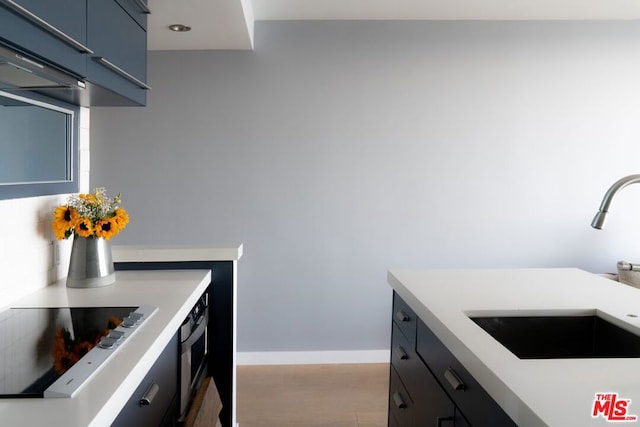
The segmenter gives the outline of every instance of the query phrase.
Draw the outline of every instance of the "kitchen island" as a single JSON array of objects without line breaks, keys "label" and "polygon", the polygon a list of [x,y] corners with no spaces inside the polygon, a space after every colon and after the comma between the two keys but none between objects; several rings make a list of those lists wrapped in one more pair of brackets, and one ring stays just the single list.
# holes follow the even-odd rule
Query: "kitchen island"
[{"label": "kitchen island", "polygon": [[112,423],[152,366],[175,335],[181,324],[198,299],[207,289],[211,280],[211,272],[207,270],[193,271],[122,271],[116,273],[116,281],[113,285],[90,289],[78,289],[66,288],[64,280],[40,290],[11,304],[11,307],[89,307],[150,305],[159,308],[140,328],[137,333],[125,342],[76,393],[72,398],[25,398],[0,400],[0,425],[15,426],[107,426]]},{"label": "kitchen island", "polygon": [[113,246],[113,256],[116,270],[150,270],[199,269],[212,270],[211,285],[208,290],[210,306],[209,315],[209,323],[207,332],[210,350],[208,372],[214,379],[223,405],[220,415],[220,420],[223,427],[236,427],[236,360],[237,326],[237,264],[243,253],[243,244],[233,244],[224,246],[148,246],[144,245],[128,246]]},{"label": "kitchen island", "polygon": [[[432,342],[439,341],[459,364],[459,369],[470,375],[477,389],[482,389],[508,417],[505,426],[512,422],[521,427],[548,426],[607,426],[615,415],[605,410],[606,402],[614,393],[619,400],[630,400],[619,423],[634,424],[640,412],[640,358],[576,358],[520,359],[470,319],[475,316],[558,316],[596,314],[637,335],[640,328],[640,290],[578,269],[514,269],[510,270],[390,270],[387,278],[395,292],[394,307],[394,336],[405,317],[395,302],[406,303],[417,319],[417,350],[423,361],[430,348],[420,342],[422,336],[432,335]],[[456,425],[476,425],[458,405],[457,396],[467,398],[474,393],[474,386],[459,384],[458,391],[448,385],[457,385],[455,375],[439,377],[440,371],[434,371],[435,382],[453,401],[455,417],[437,417],[442,426],[456,418]],[[397,405],[401,413],[407,405],[390,389],[390,407]],[[397,360],[407,357],[404,353]]]}]

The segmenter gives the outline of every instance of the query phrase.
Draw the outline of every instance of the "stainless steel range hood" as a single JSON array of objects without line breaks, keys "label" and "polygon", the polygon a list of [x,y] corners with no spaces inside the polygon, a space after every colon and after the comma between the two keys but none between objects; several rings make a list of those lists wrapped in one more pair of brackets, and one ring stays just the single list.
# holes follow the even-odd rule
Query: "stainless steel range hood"
[{"label": "stainless steel range hood", "polygon": [[62,88],[65,89],[84,89],[86,86],[84,82],[74,77],[49,66],[38,60],[27,57],[22,53],[5,46],[0,45],[0,87],[3,88],[33,90]]}]

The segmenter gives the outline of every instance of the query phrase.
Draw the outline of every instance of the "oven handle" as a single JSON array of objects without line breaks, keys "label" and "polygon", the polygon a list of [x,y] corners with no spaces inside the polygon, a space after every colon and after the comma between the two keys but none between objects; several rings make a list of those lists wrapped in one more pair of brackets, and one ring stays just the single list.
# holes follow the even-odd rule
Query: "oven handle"
[{"label": "oven handle", "polygon": [[208,320],[208,312],[198,320],[197,326],[195,330],[191,333],[187,340],[181,343],[181,354],[186,353],[197,340],[205,333]]}]

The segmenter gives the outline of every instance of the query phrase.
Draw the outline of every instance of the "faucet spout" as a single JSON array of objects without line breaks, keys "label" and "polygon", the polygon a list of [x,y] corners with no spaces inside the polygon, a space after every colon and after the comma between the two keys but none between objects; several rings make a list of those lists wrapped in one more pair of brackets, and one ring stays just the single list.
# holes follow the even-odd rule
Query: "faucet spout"
[{"label": "faucet spout", "polygon": [[596,229],[602,229],[604,225],[611,203],[615,195],[623,188],[631,184],[640,183],[640,174],[635,174],[624,177],[615,182],[607,191],[601,203],[599,210],[596,214],[591,224],[592,227]]}]

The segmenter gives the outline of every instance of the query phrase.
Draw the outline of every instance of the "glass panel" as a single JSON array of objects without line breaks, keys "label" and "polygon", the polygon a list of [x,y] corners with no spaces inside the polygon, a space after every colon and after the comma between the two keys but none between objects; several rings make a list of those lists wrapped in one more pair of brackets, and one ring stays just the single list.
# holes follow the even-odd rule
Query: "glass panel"
[{"label": "glass panel", "polygon": [[0,185],[34,183],[63,182],[72,180],[72,156],[73,120],[74,112],[54,105],[12,94],[0,92]]}]

